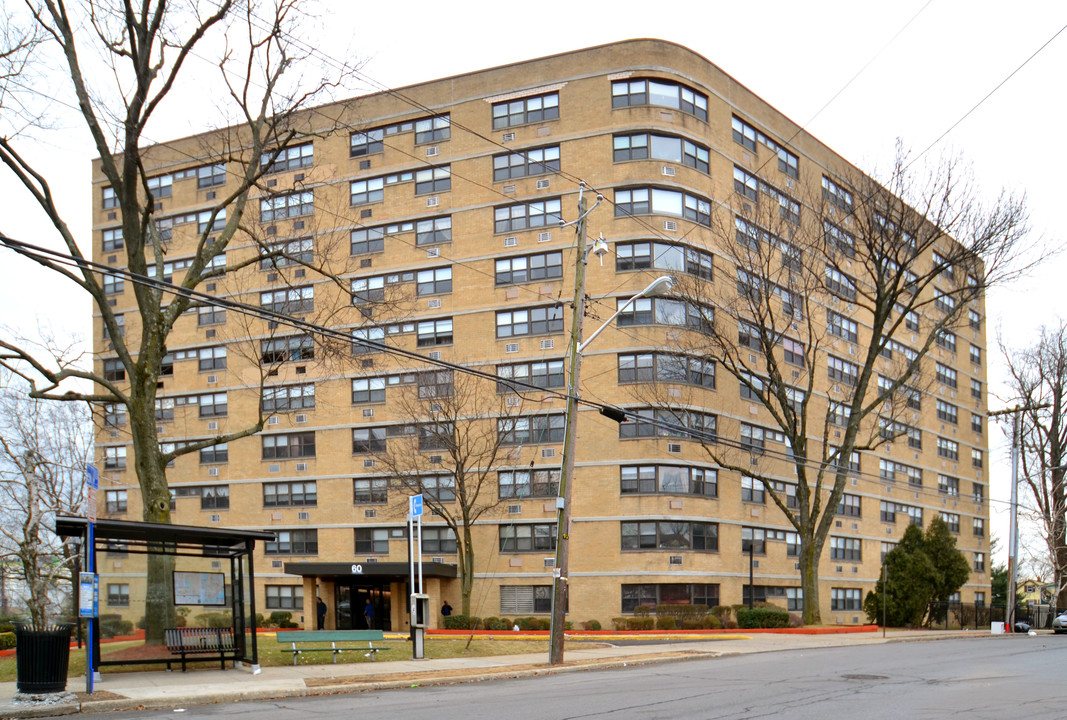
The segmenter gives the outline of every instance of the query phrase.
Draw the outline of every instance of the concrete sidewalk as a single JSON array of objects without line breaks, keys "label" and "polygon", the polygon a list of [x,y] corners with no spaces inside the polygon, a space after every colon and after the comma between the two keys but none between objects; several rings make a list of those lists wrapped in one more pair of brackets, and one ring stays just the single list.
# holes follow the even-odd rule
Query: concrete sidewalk
[{"label": "concrete sidewalk", "polygon": [[681,636],[617,635],[567,640],[564,665],[549,667],[545,653],[483,657],[263,667],[258,675],[243,667],[227,670],[197,669],[185,673],[164,671],[105,673],[91,696],[84,693],[85,676],[69,678],[66,695],[50,697],[47,702],[29,702],[17,697],[15,682],[0,683],[0,718],[40,717],[144,708],[177,707],[248,700],[352,692],[537,675],[740,654],[881,643],[905,640],[933,640],[951,637],[990,637],[990,631],[889,631],[884,639],[881,631],[856,633],[826,634],[697,634]]}]

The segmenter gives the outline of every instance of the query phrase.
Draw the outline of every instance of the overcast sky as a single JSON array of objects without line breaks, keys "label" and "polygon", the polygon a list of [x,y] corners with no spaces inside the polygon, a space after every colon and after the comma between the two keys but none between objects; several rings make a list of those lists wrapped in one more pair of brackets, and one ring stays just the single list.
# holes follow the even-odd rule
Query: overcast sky
[{"label": "overcast sky", "polygon": [[[1067,146],[1062,139],[1062,122],[1067,113],[1067,31],[1067,4],[1048,0],[900,0],[890,3],[754,0],[743,3],[714,0],[679,0],[660,6],[542,1],[531,3],[466,3],[463,8],[418,0],[400,4],[320,0],[318,28],[308,36],[326,57],[364,63],[353,85],[366,91],[412,84],[446,76],[635,37],[655,37],[685,45],[709,59],[862,170],[874,171],[891,163],[897,138],[916,153],[924,151],[1012,73],[1016,73],[928,152],[933,158],[959,154],[972,164],[977,183],[991,200],[1003,189],[1027,193],[1035,234],[1058,248],[1063,234],[1061,219],[1055,215],[1064,204]],[[54,278],[35,273],[27,261],[6,253],[0,255],[0,322],[32,334],[40,324],[60,333],[89,338],[89,303]],[[1067,256],[1044,262],[1028,279],[991,294],[987,303],[991,389],[997,393],[1003,372],[997,361],[997,334],[1013,347],[1030,343],[1038,327],[1059,322],[1058,288],[1067,276]],[[70,226],[86,248],[90,239],[90,143],[85,129],[68,119],[27,151],[50,178]],[[8,176],[0,174],[5,211],[0,218],[0,232],[57,247],[55,235]],[[163,140],[200,132],[219,120],[212,101],[194,93],[181,109],[151,127],[151,139]],[[1000,431],[993,425],[991,512],[1003,555],[1007,542],[1008,470]],[[203,59],[190,75],[212,72]],[[990,409],[1003,406],[991,396]]]}]

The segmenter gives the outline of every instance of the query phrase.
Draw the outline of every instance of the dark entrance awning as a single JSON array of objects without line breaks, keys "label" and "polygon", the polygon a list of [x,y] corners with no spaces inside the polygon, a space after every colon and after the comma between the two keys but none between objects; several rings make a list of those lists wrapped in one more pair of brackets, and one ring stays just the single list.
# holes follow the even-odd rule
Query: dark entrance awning
[{"label": "dark entrance awning", "polygon": [[[408,578],[410,571],[410,564],[405,562],[380,562],[376,563],[356,562],[293,562],[284,564],[284,573],[306,577],[333,578],[369,577],[378,578]],[[457,578],[458,574],[458,566],[437,562],[422,562],[422,577]]]}]

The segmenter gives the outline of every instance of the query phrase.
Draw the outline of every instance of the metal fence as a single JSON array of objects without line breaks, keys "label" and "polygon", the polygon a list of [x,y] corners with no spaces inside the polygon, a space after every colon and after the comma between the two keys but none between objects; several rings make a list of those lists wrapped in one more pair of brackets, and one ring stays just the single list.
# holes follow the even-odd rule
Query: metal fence
[{"label": "metal fence", "polygon": [[[982,629],[989,630],[992,622],[1005,622],[1006,609],[1004,605],[992,605],[965,603],[933,602],[928,606],[928,626],[932,629],[950,630],[955,629]],[[1016,621],[1022,620],[1021,615]]]}]

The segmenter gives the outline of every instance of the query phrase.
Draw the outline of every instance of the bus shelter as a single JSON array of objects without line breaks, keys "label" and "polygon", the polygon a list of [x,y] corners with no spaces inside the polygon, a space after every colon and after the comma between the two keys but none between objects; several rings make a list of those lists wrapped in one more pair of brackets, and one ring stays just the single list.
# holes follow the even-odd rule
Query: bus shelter
[{"label": "bus shelter", "polygon": [[[147,587],[147,566],[153,556],[167,558],[166,589],[175,608],[183,618],[196,608],[206,612],[197,617],[221,618],[229,623],[235,645],[232,658],[258,668],[258,657],[253,556],[256,541],[273,541],[275,534],[268,532],[120,520],[100,519],[93,524],[93,544],[87,547],[88,519],[80,517],[57,517],[56,532],[60,537],[80,538],[86,562],[91,555],[101,581],[101,607],[105,604],[104,587],[126,587],[125,606],[130,607],[132,594],[142,603],[149,593],[161,589]],[[100,636],[98,631],[93,638],[93,670],[110,665],[157,664],[175,660],[167,656],[102,660],[99,650]],[[138,594],[130,592],[131,581],[141,580]],[[127,582],[105,583],[105,579],[119,579]],[[109,605],[114,597],[109,591],[106,599]],[[128,616],[136,619],[135,611]]]}]

